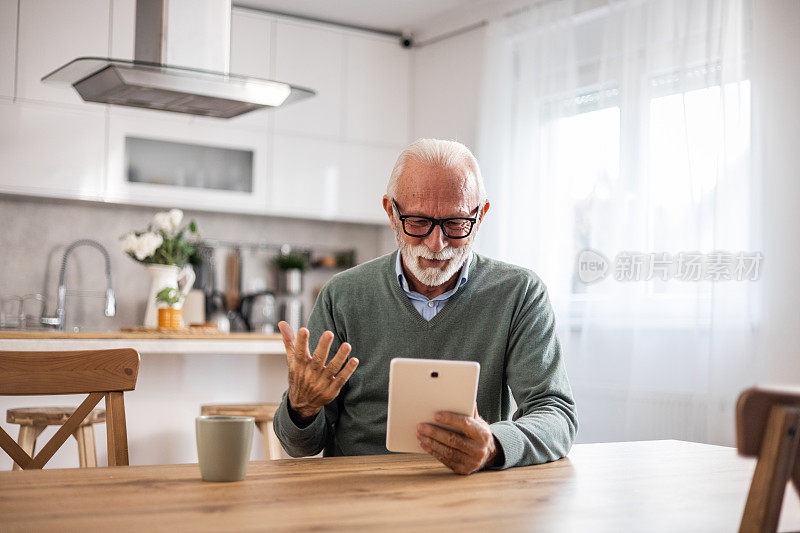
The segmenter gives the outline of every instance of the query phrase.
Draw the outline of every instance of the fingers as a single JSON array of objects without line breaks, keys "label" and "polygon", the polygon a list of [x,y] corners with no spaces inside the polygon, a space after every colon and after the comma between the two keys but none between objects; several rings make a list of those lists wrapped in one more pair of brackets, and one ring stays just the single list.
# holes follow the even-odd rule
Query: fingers
[{"label": "fingers", "polygon": [[308,361],[311,358],[309,348],[309,330],[306,328],[300,328],[297,333],[295,344],[295,358]]},{"label": "fingers", "polygon": [[295,338],[294,333],[292,329],[287,322],[283,321],[279,321],[278,325],[287,354],[294,354],[294,346]]},{"label": "fingers", "polygon": [[461,414],[444,411],[436,412],[435,419],[436,422],[459,429],[472,438],[478,438],[480,435],[478,428],[476,426],[476,418],[475,418]]},{"label": "fingers", "polygon": [[418,425],[417,431],[418,437],[431,439],[448,447],[456,449],[461,451],[468,455],[476,454],[481,454],[481,443],[473,440],[466,436],[459,435],[458,433],[446,429],[423,423]]},{"label": "fingers", "polygon": [[328,364],[326,368],[330,373],[333,377],[340,370],[351,350],[351,345],[348,343],[343,343],[335,355]]},{"label": "fingers", "polygon": [[320,368],[324,366],[334,338],[334,334],[330,331],[325,331],[321,336],[314,352],[313,359],[319,366]]},{"label": "fingers", "polygon": [[337,393],[352,375],[359,363],[357,358],[353,357],[346,363],[342,369],[331,382],[336,387]]},{"label": "fingers", "polygon": [[468,474],[475,470],[471,465],[475,462],[470,457],[461,451],[447,446],[435,440],[423,436],[419,440],[421,448],[455,472],[461,474]]}]

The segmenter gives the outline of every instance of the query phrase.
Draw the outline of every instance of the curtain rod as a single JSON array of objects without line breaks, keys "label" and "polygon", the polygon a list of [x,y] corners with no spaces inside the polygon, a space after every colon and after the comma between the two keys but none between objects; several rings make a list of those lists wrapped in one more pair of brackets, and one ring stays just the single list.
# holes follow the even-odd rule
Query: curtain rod
[{"label": "curtain rod", "polygon": [[525,5],[520,6],[495,17],[484,18],[476,22],[419,42],[412,42],[411,46],[415,48],[422,47],[455,37],[482,27],[486,26],[493,20],[495,20],[513,17],[534,9],[544,4],[558,0],[537,0]]},{"label": "curtain rod", "polygon": [[352,24],[294,13],[274,10],[270,10],[250,5],[245,2],[234,2],[232,6],[238,8],[264,14],[296,19],[304,21],[342,27],[348,29],[377,34],[396,38],[400,41],[400,45],[408,49],[412,44],[411,36],[401,32],[388,30],[367,26]]},{"label": "curtain rod", "polygon": [[[232,6],[238,8],[264,14],[296,19],[304,21],[329,25],[396,38],[400,41],[400,45],[405,48],[421,48],[441,41],[446,40],[488,25],[492,18],[483,19],[471,24],[419,42],[414,42],[412,34],[347,23],[283,11],[270,10],[250,5],[246,2],[233,2]],[[518,7],[502,14],[495,18],[510,18],[555,0],[535,0],[529,4]]]}]

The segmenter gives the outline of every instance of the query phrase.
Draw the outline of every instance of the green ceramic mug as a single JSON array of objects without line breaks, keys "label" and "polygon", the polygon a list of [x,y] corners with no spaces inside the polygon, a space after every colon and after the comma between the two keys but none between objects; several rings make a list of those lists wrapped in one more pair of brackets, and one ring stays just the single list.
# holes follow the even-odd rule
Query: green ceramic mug
[{"label": "green ceramic mug", "polygon": [[254,417],[218,415],[196,417],[196,437],[199,463],[202,479],[206,481],[238,481],[244,478],[250,457],[253,433]]}]

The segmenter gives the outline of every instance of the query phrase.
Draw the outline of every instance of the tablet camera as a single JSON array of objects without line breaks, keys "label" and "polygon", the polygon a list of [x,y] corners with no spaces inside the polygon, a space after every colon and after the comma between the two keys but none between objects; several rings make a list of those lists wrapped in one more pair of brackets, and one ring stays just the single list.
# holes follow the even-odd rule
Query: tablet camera
[{"label": "tablet camera", "polygon": [[430,373],[432,378],[437,378],[438,376],[438,372],[434,371]]}]

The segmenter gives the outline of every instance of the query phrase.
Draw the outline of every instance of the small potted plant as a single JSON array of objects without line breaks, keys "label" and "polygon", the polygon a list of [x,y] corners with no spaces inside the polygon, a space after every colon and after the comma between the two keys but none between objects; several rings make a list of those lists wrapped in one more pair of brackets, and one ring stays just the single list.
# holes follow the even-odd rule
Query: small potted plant
[{"label": "small potted plant", "polygon": [[299,294],[302,290],[302,273],[307,268],[308,262],[308,255],[292,252],[286,252],[278,255],[275,259],[275,263],[280,275],[280,287],[284,293],[295,295]]},{"label": "small potted plant", "polygon": [[158,327],[165,329],[182,329],[182,309],[176,308],[181,300],[181,294],[177,287],[165,287],[156,294],[156,300],[159,305],[158,312]]},{"label": "small potted plant", "polygon": [[156,294],[164,287],[178,287],[181,301],[191,288],[195,279],[195,273],[189,263],[196,252],[196,246],[200,237],[197,224],[192,220],[182,226],[183,212],[177,208],[169,211],[156,213],[145,231],[131,231],[121,237],[123,251],[134,260],[145,265],[152,278],[143,323],[145,327],[153,328],[157,326],[157,317]]}]

